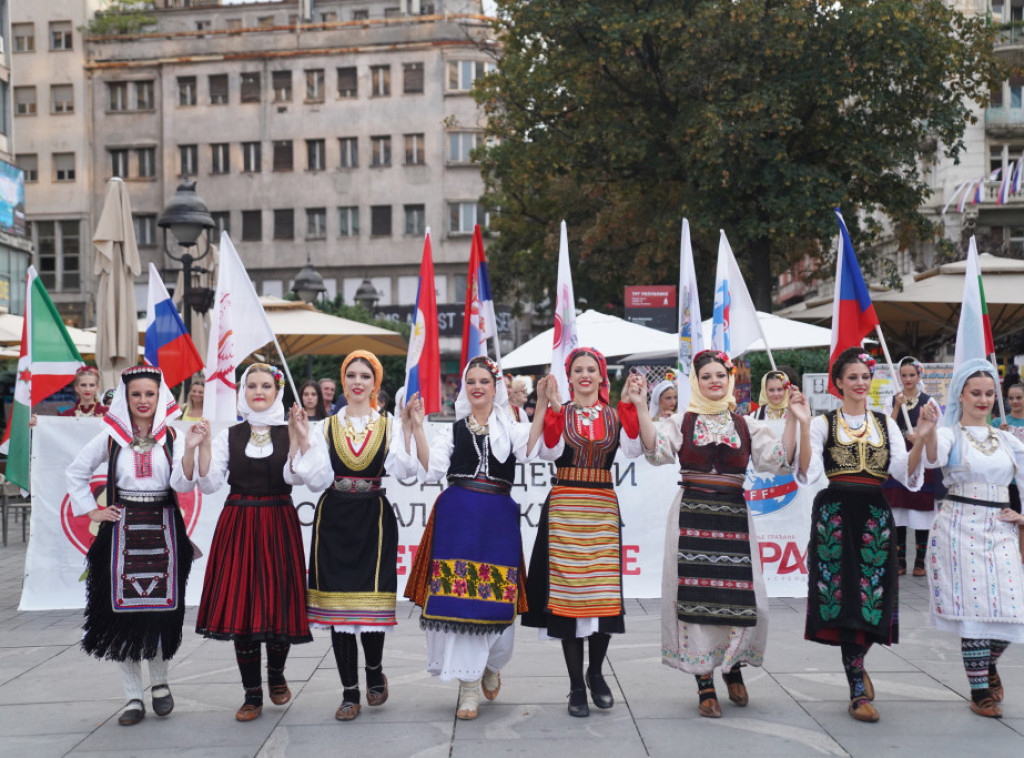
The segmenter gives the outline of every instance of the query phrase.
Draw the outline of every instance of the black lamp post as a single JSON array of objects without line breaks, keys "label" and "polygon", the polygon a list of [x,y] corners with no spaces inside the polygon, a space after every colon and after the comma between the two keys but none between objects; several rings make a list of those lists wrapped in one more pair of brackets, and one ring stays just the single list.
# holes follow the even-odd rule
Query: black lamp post
[{"label": "black lamp post", "polygon": [[[191,315],[193,308],[202,314],[212,305],[213,291],[208,288],[192,288],[193,263],[207,256],[211,249],[210,235],[216,225],[205,204],[195,191],[196,183],[185,175],[156,222],[164,231],[163,250],[171,259],[181,263],[183,271],[183,294],[184,323],[187,331],[191,337]],[[205,248],[195,256],[190,252],[203,232],[207,232]],[[177,254],[168,249],[167,238],[169,229],[181,250]]]},{"label": "black lamp post", "polygon": [[[313,265],[307,252],[307,262],[299,272],[293,281],[292,291],[305,303],[312,304],[320,297],[326,293],[326,287],[320,274]],[[309,353],[306,360],[307,379],[313,380],[313,355]],[[301,404],[301,397],[296,400]]]},{"label": "black lamp post", "polygon": [[368,278],[364,278],[353,297],[354,301],[365,308],[372,314],[374,306],[380,298],[379,293],[372,283]]}]

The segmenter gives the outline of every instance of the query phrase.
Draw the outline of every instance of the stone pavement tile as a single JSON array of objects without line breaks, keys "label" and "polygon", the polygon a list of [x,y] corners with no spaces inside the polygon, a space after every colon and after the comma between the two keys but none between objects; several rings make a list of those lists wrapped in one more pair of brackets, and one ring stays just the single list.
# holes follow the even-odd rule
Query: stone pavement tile
[{"label": "stone pavement tile", "polygon": [[[963,697],[923,673],[889,672],[877,672],[869,669],[876,694],[876,702],[897,701],[930,701],[963,702]],[[803,702],[814,702],[833,701],[849,703],[849,685],[844,671],[831,673],[779,674],[774,677],[796,700]]]},{"label": "stone pavement tile", "polygon": [[65,651],[66,646],[46,646],[44,647],[24,647],[0,648],[0,686],[12,679],[25,673]]},{"label": "stone pavement tile", "polygon": [[88,733],[76,734],[59,734],[44,736],[21,736],[3,737],[2,744],[4,754],[10,756],[32,756],[32,758],[61,758],[69,753],[75,746],[86,738]]},{"label": "stone pavement tile", "polygon": [[455,745],[464,740],[529,741],[532,749],[538,742],[554,738],[573,738],[578,741],[578,752],[586,752],[585,747],[587,743],[598,745],[608,739],[633,739],[638,734],[628,709],[617,707],[607,710],[600,710],[592,707],[588,718],[574,718],[568,714],[565,700],[558,704],[502,704],[500,700],[481,705],[479,718],[471,721],[456,721]]},{"label": "stone pavement tile", "polygon": [[419,758],[446,758],[451,753],[452,720],[416,724],[404,729],[384,729],[379,725],[365,721],[361,714],[356,721],[343,723],[330,718],[332,723],[312,726],[279,726],[256,754],[259,758],[279,758],[348,755]]},{"label": "stone pavement tile", "polygon": [[685,755],[755,755],[759,758],[802,758],[806,756],[846,756],[846,751],[811,719],[806,717],[806,725],[799,726],[745,715],[739,717],[728,711],[721,719],[708,719],[697,716],[694,708],[695,718],[686,720],[650,720],[638,719],[637,724],[649,756],[676,758],[682,754],[681,746],[685,746]]},{"label": "stone pavement tile", "polygon": [[[496,740],[492,738],[455,740],[451,754],[452,758],[470,758],[510,756],[517,758],[528,754],[532,758],[566,758],[570,756],[586,755],[592,758],[622,758],[647,755],[643,742],[637,737],[619,737],[595,739],[582,739],[576,734],[565,734],[561,736],[548,736],[543,741],[518,739]],[[674,755],[678,758],[680,754],[678,744]]]},{"label": "stone pavement tile", "polygon": [[116,664],[89,657],[76,647],[70,647],[0,686],[0,705],[28,703],[59,703],[76,700],[93,695],[103,698],[113,695],[120,696],[123,691],[120,675]]},{"label": "stone pavement tile", "polygon": [[[142,755],[146,758],[252,758],[255,749],[237,746],[219,747],[201,746],[192,748],[164,747],[148,747]],[[110,750],[88,751],[76,749],[67,754],[67,758],[108,758],[111,754]],[[130,753],[132,757],[137,753]]]},{"label": "stone pavement tile", "polygon": [[964,702],[918,702],[885,702],[879,705],[881,720],[873,725],[857,722],[847,713],[845,705],[840,703],[808,703],[804,706],[826,732],[856,758],[877,758],[883,756],[966,756],[992,758],[1020,755],[1024,748],[1024,736],[996,720],[982,718],[972,713]]},{"label": "stone pavement tile", "polygon": [[[8,737],[19,736],[77,734],[82,739],[109,719],[123,704],[121,693],[117,698],[75,700],[70,692],[66,703],[62,703],[58,708],[36,704],[0,705],[0,731],[5,744]],[[7,755],[13,755],[4,745],[3,750]]]},{"label": "stone pavement tile", "polygon": [[[169,671],[171,681],[213,682],[228,683],[241,681],[232,645],[228,643],[221,643],[220,656],[202,657],[196,655],[176,656]],[[308,680],[316,670],[320,662],[320,658],[294,656],[289,654],[285,672],[286,679],[290,682],[303,682]],[[261,652],[262,658],[262,665],[265,679],[266,656],[264,648]]]}]

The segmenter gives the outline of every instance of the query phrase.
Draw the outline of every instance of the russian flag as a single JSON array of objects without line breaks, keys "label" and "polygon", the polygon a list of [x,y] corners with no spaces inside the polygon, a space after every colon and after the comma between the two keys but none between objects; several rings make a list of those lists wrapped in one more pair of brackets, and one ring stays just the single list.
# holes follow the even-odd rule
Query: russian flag
[{"label": "russian flag", "polygon": [[835,211],[840,227],[840,247],[837,256],[832,323],[828,391],[839,398],[831,379],[831,368],[839,354],[847,348],[861,345],[863,340],[879,322],[859,266],[849,233],[840,211],[837,207]]},{"label": "russian flag", "polygon": [[495,356],[500,366],[500,352],[494,308],[480,226],[476,224],[473,236],[467,281],[460,372],[472,358],[482,355],[487,355],[487,338],[494,337]]},{"label": "russian flag", "polygon": [[204,364],[184,326],[183,322],[166,289],[154,264],[150,263],[147,313],[145,337],[145,363],[161,368],[168,386],[173,387],[190,377],[196,372],[203,369]]},{"label": "russian flag", "polygon": [[441,394],[439,337],[434,272],[430,240],[430,231],[427,227],[423,254],[406,368],[406,398],[411,398],[415,393],[419,393],[425,415],[441,411]]}]

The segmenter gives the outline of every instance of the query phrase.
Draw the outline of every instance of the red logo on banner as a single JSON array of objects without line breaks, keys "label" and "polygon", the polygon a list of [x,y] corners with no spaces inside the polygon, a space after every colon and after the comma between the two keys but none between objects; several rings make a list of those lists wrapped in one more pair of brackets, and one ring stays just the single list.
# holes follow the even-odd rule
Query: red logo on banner
[{"label": "red logo on banner", "polygon": [[[92,521],[86,516],[77,517],[73,515],[69,496],[65,494],[60,507],[61,524],[66,537],[82,554],[86,554],[96,534],[100,524]],[[197,487],[191,492],[177,494],[188,534],[191,536],[197,523],[202,505],[202,495]],[[107,507],[106,475],[94,475],[90,481],[90,488],[99,507]]]}]

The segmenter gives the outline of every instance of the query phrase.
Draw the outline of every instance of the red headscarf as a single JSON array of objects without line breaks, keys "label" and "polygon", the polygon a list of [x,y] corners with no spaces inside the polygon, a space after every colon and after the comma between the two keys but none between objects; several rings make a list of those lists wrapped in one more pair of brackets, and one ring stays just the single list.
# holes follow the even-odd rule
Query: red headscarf
[{"label": "red headscarf", "polygon": [[[608,404],[610,396],[610,387],[605,356],[595,349],[590,347],[580,347],[573,350],[566,359],[565,365],[565,369],[567,377],[571,374],[571,366],[575,359],[583,355],[589,356],[597,361],[601,378],[601,382],[599,386],[599,402]],[[573,397],[574,393],[572,383],[569,382],[570,396]]]}]

